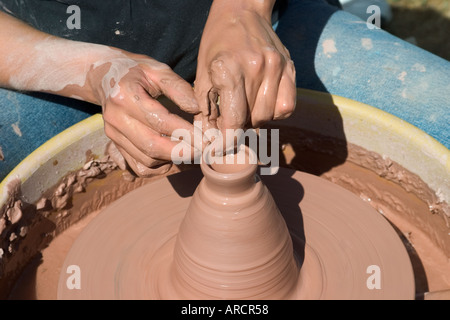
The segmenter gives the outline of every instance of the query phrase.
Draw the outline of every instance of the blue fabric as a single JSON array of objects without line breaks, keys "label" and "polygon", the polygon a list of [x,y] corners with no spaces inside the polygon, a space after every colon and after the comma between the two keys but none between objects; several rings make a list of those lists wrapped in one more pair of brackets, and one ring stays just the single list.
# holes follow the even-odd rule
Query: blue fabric
[{"label": "blue fabric", "polygon": [[289,50],[297,70],[297,86],[342,96],[371,105],[394,115],[412,124],[426,132],[448,148],[450,147],[450,62],[395,37],[382,29],[369,29],[366,22],[355,16],[331,6],[320,0],[292,0],[279,21],[276,31],[283,43]]},{"label": "blue fabric", "polygon": [[67,128],[76,123],[96,113],[101,112],[101,107],[83,102],[54,95],[39,93],[27,94],[4,89],[0,89],[0,143],[4,156],[4,161],[0,161],[0,181],[22,160],[42,144]]},{"label": "blue fabric", "polygon": [[[449,125],[450,121],[450,62],[403,41],[382,30],[372,30],[367,27],[366,22],[329,4],[324,0],[290,0],[288,6],[279,17],[276,32],[290,52],[297,68],[297,86],[339,95],[371,105],[407,121],[428,133],[448,148],[450,147]],[[101,107],[78,101],[41,93],[28,94],[0,89],[0,146],[3,151],[5,160],[0,162],[0,181],[24,158],[43,143],[63,130],[93,114],[101,111]]]}]

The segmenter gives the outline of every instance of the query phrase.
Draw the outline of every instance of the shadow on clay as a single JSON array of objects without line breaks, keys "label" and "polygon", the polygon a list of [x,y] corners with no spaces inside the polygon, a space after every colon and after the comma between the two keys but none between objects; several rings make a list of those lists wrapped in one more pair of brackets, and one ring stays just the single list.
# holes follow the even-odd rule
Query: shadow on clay
[{"label": "shadow on clay", "polygon": [[429,289],[426,272],[423,264],[418,254],[413,245],[401,230],[395,225],[387,219],[386,220],[396,232],[399,237],[403,243],[406,249],[411,262],[413,268],[415,287],[416,296],[416,300],[424,300],[424,294],[430,291]]},{"label": "shadow on clay", "polygon": [[[300,205],[305,193],[305,191],[301,183],[292,177],[296,171],[292,169],[280,170],[277,175],[260,175],[261,179],[271,193],[285,221],[290,233],[293,245],[294,254],[300,269],[304,261],[306,239],[304,231],[303,215],[301,210]],[[289,193],[285,191],[289,189]]]},{"label": "shadow on clay", "polygon": [[[306,240],[304,231],[303,216],[299,205],[304,196],[304,189],[302,185],[292,177],[296,171],[292,169],[285,169],[280,171],[275,175],[261,175],[258,169],[258,175],[271,193],[288,227],[293,243],[295,257],[300,267],[302,266],[304,260],[305,246]],[[199,168],[195,169],[193,165],[193,170],[188,170],[174,175],[168,176],[167,179],[179,196],[184,197],[192,197],[203,176],[202,172]],[[285,192],[290,189],[289,193]]]},{"label": "shadow on clay", "polygon": [[43,262],[43,258],[41,253],[38,253],[28,264],[24,269],[15,285],[12,290],[7,300],[37,300],[36,292],[36,288],[37,282],[36,283],[37,273],[38,268]]},{"label": "shadow on clay", "polygon": [[166,177],[173,188],[178,195],[183,198],[192,197],[198,185],[204,176],[198,166],[193,165],[191,170],[184,171],[173,175],[170,175]]}]

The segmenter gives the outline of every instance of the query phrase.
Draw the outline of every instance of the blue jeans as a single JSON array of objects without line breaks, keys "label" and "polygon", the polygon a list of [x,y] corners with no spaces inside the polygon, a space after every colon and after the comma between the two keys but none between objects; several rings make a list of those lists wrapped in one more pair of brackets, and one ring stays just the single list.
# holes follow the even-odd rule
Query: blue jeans
[{"label": "blue jeans", "polygon": [[381,29],[369,29],[366,22],[348,13],[326,4],[324,0],[291,0],[287,9],[279,20],[276,32],[284,44],[288,48],[296,66],[297,76],[297,87],[312,89],[346,97],[378,108],[396,116],[412,124],[426,132],[448,148],[450,147],[450,62],[397,38]]},{"label": "blue jeans", "polygon": [[[282,41],[289,50],[297,68],[297,86],[342,96],[368,104],[390,113],[420,128],[449,148],[450,144],[449,128],[450,118],[450,62],[399,39],[382,30],[369,29],[364,21],[352,15],[327,4],[324,0],[292,0],[279,18],[276,31]],[[5,159],[0,162],[0,181],[4,178],[21,160],[47,140],[72,125],[93,114],[101,111],[100,107],[74,100],[45,94],[26,94],[0,88],[0,143]]]},{"label": "blue jeans", "polygon": [[4,156],[4,160],[0,162],[0,181],[23,159],[42,144],[51,138],[72,125],[96,113],[101,112],[101,108],[98,106],[68,98],[41,93],[31,93],[29,94],[17,92],[0,88],[0,145]]}]

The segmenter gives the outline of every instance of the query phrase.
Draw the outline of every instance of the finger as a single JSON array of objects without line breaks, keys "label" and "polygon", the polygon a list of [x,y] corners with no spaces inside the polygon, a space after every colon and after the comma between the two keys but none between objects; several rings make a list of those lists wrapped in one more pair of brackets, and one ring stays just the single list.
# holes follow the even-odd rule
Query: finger
[{"label": "finger", "polygon": [[256,100],[258,95],[258,92],[261,86],[264,79],[264,75],[266,74],[266,60],[264,56],[263,52],[254,52],[247,57],[243,58],[245,62],[244,66],[245,78],[245,88],[247,99],[248,107],[248,111],[251,113],[256,104]]},{"label": "finger", "polygon": [[289,60],[287,63],[282,75],[279,86],[278,91],[277,99],[274,112],[274,120],[278,120],[288,118],[294,111],[296,106],[297,96],[297,91],[295,79],[295,68],[292,60]]},{"label": "finger", "polygon": [[227,58],[214,60],[211,65],[211,80],[214,87],[217,88],[220,98],[220,115],[217,121],[218,126],[220,130],[243,128],[247,121],[247,109],[248,107],[244,80],[240,70],[234,62]]},{"label": "finger", "polygon": [[119,150],[126,160],[130,168],[132,169],[135,174],[141,177],[148,177],[165,174],[169,171],[172,165],[171,163],[167,163],[150,168],[137,161],[129,154],[122,148],[118,146]]},{"label": "finger", "polygon": [[200,112],[206,117],[210,115],[210,92],[212,88],[212,84],[210,80],[210,76],[208,72],[205,72],[206,68],[202,67],[199,62],[199,65],[197,69],[197,73],[196,78],[194,84],[194,94],[197,100],[199,107]]},{"label": "finger", "polygon": [[220,98],[218,92],[216,88],[211,88],[209,92],[208,91],[209,109],[209,117],[208,117],[211,121],[216,120],[219,116],[219,110]]},{"label": "finger", "polygon": [[266,52],[266,69],[265,67],[266,73],[259,89],[255,104],[253,108],[251,116],[252,126],[256,128],[261,126],[264,123],[273,119],[280,81],[282,76],[282,72],[285,63],[284,58],[279,52],[271,48]]},{"label": "finger", "polygon": [[[170,112],[157,100],[141,95],[141,98],[136,102],[137,108],[130,108],[129,111],[130,118],[135,118],[145,126],[149,126],[157,135],[165,135],[170,137],[174,135],[183,137],[186,142],[194,146],[196,140],[201,139],[201,132],[197,132],[194,128],[193,124],[178,116]],[[198,138],[194,138],[196,134]]]},{"label": "finger", "polygon": [[148,84],[149,86],[156,85],[162,93],[176,104],[184,111],[189,113],[196,114],[200,112],[199,106],[194,94],[194,91],[191,85],[177,74],[170,68],[164,68],[155,72],[147,73],[147,77],[151,80]]},{"label": "finger", "polygon": [[126,161],[125,159],[118,149],[116,145],[113,141],[111,141],[107,144],[106,149],[106,154],[108,154],[113,161],[114,161],[121,170],[126,170]]},{"label": "finger", "polygon": [[161,160],[155,159],[146,154],[141,151],[128,139],[121,133],[116,129],[114,127],[110,127],[107,131],[107,135],[113,140],[115,145],[116,145],[117,149],[126,150],[127,154],[137,161],[141,163],[147,167],[151,167],[162,164],[168,162]]},{"label": "finger", "polygon": [[[172,150],[181,143],[183,143],[183,162],[193,158],[195,154],[195,150],[191,145],[187,145],[186,141],[172,141],[170,137],[162,136],[147,126],[143,125],[140,121],[130,118],[125,126],[121,126],[120,128],[114,127],[114,129],[118,131],[115,133],[116,139],[120,139],[120,133],[140,151],[147,156],[153,159],[172,161]],[[132,149],[130,145],[130,150]]]}]

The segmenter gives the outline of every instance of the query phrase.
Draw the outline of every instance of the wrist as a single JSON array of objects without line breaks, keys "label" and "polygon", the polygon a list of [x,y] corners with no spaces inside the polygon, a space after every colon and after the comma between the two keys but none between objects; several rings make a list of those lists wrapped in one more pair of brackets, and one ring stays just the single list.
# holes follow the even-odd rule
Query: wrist
[{"label": "wrist", "polygon": [[[31,90],[36,91],[45,91],[64,96],[86,101],[99,105],[103,105],[105,98],[105,87],[112,88],[115,83],[105,83],[105,78],[108,73],[118,71],[113,68],[124,61],[133,61],[125,52],[119,49],[109,47],[104,45],[74,41],[51,37],[51,43],[43,44],[45,50],[41,55],[46,57],[45,65],[49,75],[45,85],[42,85],[42,81],[37,85],[32,83]],[[59,54],[60,58],[54,58],[52,52],[63,52],[67,54]]]},{"label": "wrist", "polygon": [[239,14],[242,10],[254,12],[269,22],[271,21],[271,17],[273,8],[276,0],[214,0],[211,9],[210,13],[214,13],[216,12],[221,15],[229,13],[233,15]]}]

